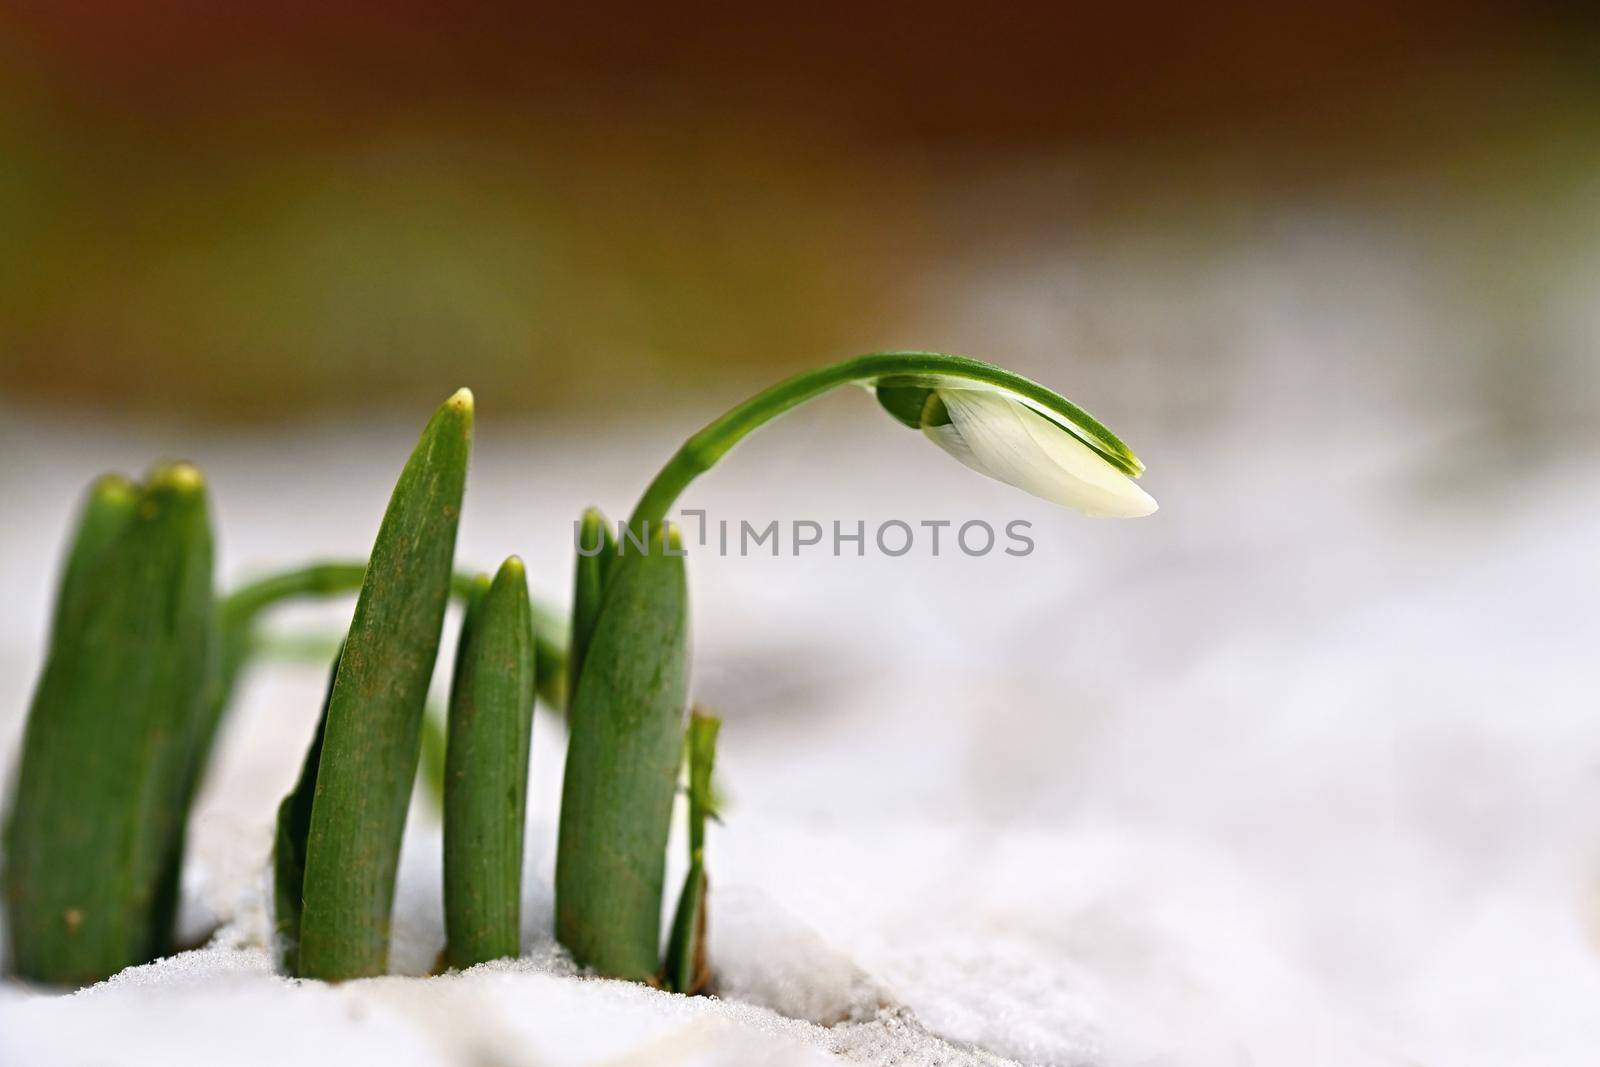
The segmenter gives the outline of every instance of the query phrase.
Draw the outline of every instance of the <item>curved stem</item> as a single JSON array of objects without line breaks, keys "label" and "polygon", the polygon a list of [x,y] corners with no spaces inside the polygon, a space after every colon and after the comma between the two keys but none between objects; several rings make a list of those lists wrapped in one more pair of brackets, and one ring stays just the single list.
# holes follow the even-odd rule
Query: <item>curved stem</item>
[{"label": "curved stem", "polygon": [[265,610],[287,599],[302,596],[334,596],[358,590],[365,573],[365,562],[344,561],[315,564],[267,576],[244,585],[220,599],[218,607],[219,617],[227,624],[241,624],[251,620]]},{"label": "curved stem", "polygon": [[[247,623],[264,610],[288,599],[303,596],[331,597],[360,591],[367,564],[361,561],[331,561],[313,564],[267,576],[242,586],[219,600],[218,612],[225,624]],[[452,575],[452,595],[459,599],[465,597],[475,577],[469,572],[458,571]]]},{"label": "curved stem", "polygon": [[792,377],[749,398],[689,437],[649,484],[630,517],[629,524],[636,532],[661,522],[685,488],[756,428],[809,400],[842,384],[874,382],[891,378],[957,380],[1001,388],[1060,417],[1092,447],[1114,465],[1135,476],[1143,467],[1128,447],[1087,412],[1041,384],[1001,368],[965,357],[931,352],[907,351],[868,354]]},{"label": "curved stem", "polygon": [[[240,587],[218,601],[218,618],[224,639],[216,699],[218,716],[231,694],[233,683],[253,650],[250,641],[255,620],[264,611],[284,601],[299,597],[329,597],[359,593],[366,569],[366,562],[350,560],[322,562],[266,576]],[[540,603],[532,604],[540,694],[554,710],[562,709],[566,679],[566,624],[563,618]],[[474,573],[457,570],[452,576],[451,596],[463,601],[473,587]]]}]

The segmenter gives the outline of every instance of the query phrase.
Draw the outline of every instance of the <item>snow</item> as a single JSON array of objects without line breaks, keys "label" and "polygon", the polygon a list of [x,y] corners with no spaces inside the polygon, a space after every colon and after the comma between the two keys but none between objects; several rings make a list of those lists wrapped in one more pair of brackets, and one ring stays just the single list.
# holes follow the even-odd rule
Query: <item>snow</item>
[{"label": "snow", "polygon": [[[974,478],[854,397],[841,397],[753,440],[693,490],[693,505],[733,519],[1027,518],[1039,547],[1029,558],[690,555],[698,696],[726,718],[719,766],[732,802],[710,840],[712,947],[721,997],[690,999],[576,975],[550,938],[550,888],[563,732],[547,715],[535,727],[524,960],[428,978],[442,941],[437,817],[418,803],[402,861],[391,977],[331,986],[274,977],[266,945],[265,868],[274,804],[292,782],[321,693],[320,665],[278,665],[254,674],[229,727],[195,825],[184,926],[210,943],[70,996],[0,985],[0,1063],[10,1064],[802,1064],[1361,1065],[1587,1065],[1600,1034],[1600,731],[1594,728],[1592,651],[1600,645],[1600,473],[1581,447],[1532,469],[1475,468],[1463,482],[1449,465],[1480,427],[1439,418],[1399,434],[1392,419],[1327,427],[1284,411],[1251,428],[1272,449],[1240,448],[1239,433],[1189,425],[1135,436],[1163,511],[1138,523],[1091,522]],[[202,462],[215,486],[226,576],[363,549],[414,426],[300,426],[257,437],[166,438],[147,428],[70,426],[13,411],[0,420],[0,479],[9,507],[0,535],[0,744],[14,746],[37,658],[57,543],[79,487],[100,469],[179,450]],[[616,517],[692,417],[597,446],[570,428],[500,429],[484,416],[459,554],[488,567],[513,550],[526,556],[539,595],[564,602],[572,519],[597,500]],[[340,608],[286,611],[274,628],[337,631]]]}]

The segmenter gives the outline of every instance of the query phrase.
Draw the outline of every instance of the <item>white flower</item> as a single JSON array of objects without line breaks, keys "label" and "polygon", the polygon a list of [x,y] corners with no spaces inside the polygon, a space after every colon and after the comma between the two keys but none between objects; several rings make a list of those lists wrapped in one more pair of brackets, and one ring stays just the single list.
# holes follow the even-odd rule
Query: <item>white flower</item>
[{"label": "white flower", "polygon": [[1070,429],[1004,392],[983,388],[974,389],[939,386],[934,388],[918,423],[926,437],[973,470],[1054,503],[1070,506],[1092,516],[1137,517],[1153,513],[1159,507],[1153,498]]}]

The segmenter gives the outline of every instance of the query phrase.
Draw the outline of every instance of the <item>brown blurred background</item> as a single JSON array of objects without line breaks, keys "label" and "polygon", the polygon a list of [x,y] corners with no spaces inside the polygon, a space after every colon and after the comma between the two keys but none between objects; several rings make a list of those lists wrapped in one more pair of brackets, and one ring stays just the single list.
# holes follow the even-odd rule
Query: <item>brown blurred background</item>
[{"label": "brown blurred background", "polygon": [[[694,697],[729,718],[718,762],[736,806],[714,842],[718,938],[740,888],[778,902],[746,922],[763,936],[715,956],[777,987],[803,971],[821,989],[845,971],[785,961],[795,920],[849,970],[883,980],[932,1032],[1031,1063],[1590,1065],[1600,1044],[1600,732],[1596,728],[1600,498],[1600,20],[1576,4],[1343,2],[658,6],[277,0],[0,3],[0,604],[0,769],[19,738],[44,639],[62,533],[89,478],[177,454],[202,463],[216,492],[222,588],[276,567],[363,554],[424,414],[461,384],[477,391],[480,428],[457,556],[465,567],[523,554],[536,595],[559,608],[571,586],[571,519],[592,503],[618,518],[681,436],[778,374],[879,347],[930,347],[976,355],[1035,376],[1089,406],[1141,453],[1160,513],[1137,523],[1095,523],[964,471],[856,396],[831,398],[752,438],[683,500],[719,519],[1032,521],[1037,555],[748,556],[693,550]],[[227,916],[258,891],[275,807],[300,765],[348,603],[281,619],[283,635],[329,634],[317,664],[259,671],[234,714],[192,834],[207,908]],[[132,1012],[159,1048],[270,1050],[296,1019],[236,994],[221,1030],[174,1026],[147,985],[69,1001],[36,1029],[145,1047],[95,1013]],[[561,782],[560,731],[542,718],[535,765],[530,886],[548,887]],[[431,969],[440,941],[437,873],[409,867],[400,891],[416,973]],[[462,1059],[483,1060],[485,1027],[454,1025]],[[445,1025],[402,1046],[445,1049]],[[379,1012],[351,1024],[365,1042],[384,1025]]]},{"label": "brown blurred background", "polygon": [[[1239,253],[1281,242],[1285,218],[1340,233],[1399,234],[1426,268],[1434,318],[1472,314],[1484,351],[1429,339],[1383,358],[1420,368],[1401,389],[1498,400],[1508,377],[1539,394],[1502,414],[1568,399],[1561,353],[1528,317],[1549,273],[1570,279],[1572,247],[1592,258],[1600,93],[1594,20],[1555,5],[1507,3],[865,5],[827,1],[790,9],[696,4],[591,6],[474,2],[236,3],[106,0],[6,5],[0,35],[0,394],[49,409],[147,411],[201,420],[270,418],[305,406],[344,411],[402,402],[416,410],[464,381],[503,407],[580,411],[696,390],[709,370],[731,370],[740,389],[785,370],[868,349],[907,346],[963,350],[1074,384],[1055,364],[1146,393],[1158,410],[1215,405],[1213,375],[1233,373],[1230,304],[1256,298],[1215,281]],[[1352,287],[1373,282],[1353,264]]]}]

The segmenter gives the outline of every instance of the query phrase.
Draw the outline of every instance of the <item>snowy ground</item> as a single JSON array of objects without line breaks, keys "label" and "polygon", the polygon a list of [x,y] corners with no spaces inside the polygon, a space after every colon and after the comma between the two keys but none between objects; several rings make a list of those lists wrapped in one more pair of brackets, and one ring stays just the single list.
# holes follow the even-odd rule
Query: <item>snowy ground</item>
[{"label": "snowy ground", "polygon": [[[534,745],[526,960],[439,978],[387,978],[331,987],[274,978],[265,946],[264,873],[273,805],[292,782],[321,691],[321,667],[279,666],[253,676],[226,737],[195,832],[188,926],[224,923],[214,943],[69,997],[0,986],[0,1063],[465,1064],[1039,1063],[1085,1065],[1580,1065],[1600,1046],[1600,750],[1593,661],[1600,639],[1600,474],[1579,449],[1512,468],[1487,463],[1479,425],[1435,417],[1413,432],[1346,408],[1333,420],[1284,414],[1242,427],[1138,424],[1139,413],[1096,404],[1142,451],[1162,512],[1138,523],[1086,521],[973,477],[853,395],[835,398],[750,442],[692,492],[713,520],[1031,519],[1033,556],[723,557],[691,554],[696,695],[726,717],[720,764],[733,802],[710,842],[713,953],[724,999],[687,999],[572,975],[550,942],[549,900],[562,735],[542,716]],[[263,437],[168,437],[156,426],[77,427],[1,409],[0,736],[12,751],[35,670],[57,544],[79,487],[98,470],[186,452],[213,476],[225,577],[365,547],[415,426],[297,426]],[[591,502],[620,514],[694,414],[595,443],[571,426],[512,431],[485,397],[459,555],[484,567],[522,552],[541,596],[565,602],[571,517]],[[394,968],[426,973],[442,941],[436,821],[415,810],[399,889]],[[305,609],[278,617],[277,629],[337,629],[339,611]]]}]

